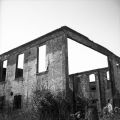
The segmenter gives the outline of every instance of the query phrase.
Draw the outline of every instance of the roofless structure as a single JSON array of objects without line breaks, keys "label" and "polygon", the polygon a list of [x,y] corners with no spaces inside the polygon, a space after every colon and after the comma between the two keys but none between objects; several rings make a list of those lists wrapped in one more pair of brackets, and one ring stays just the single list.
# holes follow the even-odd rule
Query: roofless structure
[{"label": "roofless structure", "polygon": [[[5,111],[10,111],[19,113],[22,111],[26,112],[31,109],[35,91],[38,90],[42,91],[44,89],[50,90],[52,94],[56,95],[60,93],[61,97],[70,100],[71,104],[71,108],[70,113],[73,113],[77,111],[77,97],[84,99],[90,99],[92,105],[97,108],[98,113],[102,111],[103,107],[105,107],[108,98],[113,100],[113,106],[117,106],[120,107],[120,58],[110,51],[104,47],[90,40],[85,36],[77,32],[66,26],[60,28],[45,35],[27,43],[9,51],[1,55],[0,56],[0,109],[1,113],[6,112],[3,119],[7,118],[5,116],[9,116],[7,120],[11,120],[12,119],[8,113],[10,113]],[[68,62],[68,43],[67,38],[71,39],[98,52],[106,56],[108,61],[108,68],[103,68],[97,69],[75,74],[69,75],[68,70],[69,69]],[[45,53],[45,65],[44,69],[40,71],[41,67],[39,63],[43,57],[40,54],[40,50],[43,46]],[[94,73],[95,79],[94,83],[89,81],[89,76]],[[19,68],[19,60],[20,56],[24,60],[20,63],[24,66]],[[110,74],[110,81],[107,80],[107,70]],[[5,62],[7,62],[7,67],[3,67]],[[19,119],[16,116],[15,120]],[[97,118],[99,120],[99,113]],[[80,53],[78,56],[80,57]]]}]

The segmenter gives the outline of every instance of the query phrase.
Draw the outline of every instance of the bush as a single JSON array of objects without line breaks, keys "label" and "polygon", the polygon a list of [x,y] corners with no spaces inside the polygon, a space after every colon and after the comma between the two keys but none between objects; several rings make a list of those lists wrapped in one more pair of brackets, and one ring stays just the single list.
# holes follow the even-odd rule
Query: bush
[{"label": "bush", "polygon": [[38,90],[36,91],[35,91],[33,99],[33,107],[34,115],[40,119],[38,120],[57,120],[59,119],[66,120],[66,118],[68,118],[70,110],[70,105],[69,101],[68,101],[64,98],[62,98],[62,94],[61,92],[56,95],[52,94],[49,90],[41,90],[43,91]]}]

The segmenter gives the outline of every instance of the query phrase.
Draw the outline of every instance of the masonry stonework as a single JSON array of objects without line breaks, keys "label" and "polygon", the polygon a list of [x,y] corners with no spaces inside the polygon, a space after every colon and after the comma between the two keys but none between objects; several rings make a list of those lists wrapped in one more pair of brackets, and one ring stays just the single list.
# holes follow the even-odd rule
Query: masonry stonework
[{"label": "masonry stonework", "polygon": [[[1,55],[0,56],[0,97],[4,97],[4,107],[3,111],[6,112],[7,117],[3,117],[4,120],[12,120],[6,111],[11,112],[15,112],[14,108],[16,103],[19,109],[15,111],[22,112],[32,109],[32,104],[34,96],[34,92],[37,90],[43,91],[42,90],[46,89],[56,96],[60,93],[61,97],[70,101],[71,103],[71,112],[73,113],[77,111],[77,97],[83,99],[90,100],[92,106],[97,106],[98,116],[107,103],[108,98],[113,100],[113,105],[120,107],[119,99],[120,93],[120,58],[105,48],[90,40],[86,37],[75,31],[65,26],[60,28],[37,39],[7,52]],[[68,52],[67,37],[94,50],[100,52],[108,57],[108,68],[104,68],[93,70],[83,72],[69,75],[68,70],[69,69],[68,62]],[[38,69],[39,59],[38,61],[39,53],[38,48],[46,44],[46,70],[42,72],[38,73]],[[24,54],[23,69],[24,70],[17,68],[18,62],[18,57],[20,54]],[[89,77],[91,74],[95,74],[95,81],[91,82],[90,81]],[[3,62],[7,59],[7,68],[3,68]],[[107,80],[107,71],[111,72],[110,73],[110,80]],[[3,79],[3,71],[6,71],[5,82]],[[16,75],[18,70],[22,76],[17,77]],[[14,100],[21,101],[20,105]],[[14,119],[17,120],[18,118]]]}]

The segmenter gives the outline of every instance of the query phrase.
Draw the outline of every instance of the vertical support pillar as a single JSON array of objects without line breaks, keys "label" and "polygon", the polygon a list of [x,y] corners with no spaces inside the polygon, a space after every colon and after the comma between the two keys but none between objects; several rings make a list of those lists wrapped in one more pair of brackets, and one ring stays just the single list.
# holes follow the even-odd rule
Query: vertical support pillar
[{"label": "vertical support pillar", "polygon": [[73,113],[77,112],[76,111],[76,89],[77,81],[75,81],[75,76],[73,74],[72,78],[73,82]]},{"label": "vertical support pillar", "polygon": [[90,96],[89,89],[89,76],[86,74],[81,74],[83,75],[78,75],[76,81],[75,79],[76,83],[76,86],[75,86],[77,90],[76,91],[76,96],[77,96],[86,101],[88,100]]},{"label": "vertical support pillar", "polygon": [[106,72],[101,70],[99,72],[99,84],[100,94],[101,106],[102,110],[104,106],[105,108],[106,104],[106,95],[107,83],[107,79]]},{"label": "vertical support pillar", "polygon": [[89,76],[85,74],[84,74],[80,76],[80,86],[82,94],[85,99],[89,99]]},{"label": "vertical support pillar", "polygon": [[87,105],[88,107],[88,101],[90,97],[90,93],[88,92],[90,92],[89,85],[89,75],[87,74],[83,74],[79,76],[79,82],[76,84],[78,85],[77,90],[78,88],[77,92],[77,96],[81,98],[80,99],[83,101],[80,101],[84,103],[80,105],[82,106],[78,106],[78,107],[82,107],[82,111],[84,112],[85,116],[84,116],[85,118],[87,113],[88,115],[88,110]]},{"label": "vertical support pillar", "polygon": [[[120,68],[119,67],[120,63],[115,60],[115,58],[110,58],[109,56],[108,61],[110,74],[111,86],[112,92],[113,106],[113,107],[118,106],[116,107],[120,107]],[[118,65],[118,69],[117,67]]]},{"label": "vertical support pillar", "polygon": [[98,106],[97,104],[98,108],[98,112],[101,112],[104,107],[105,107],[107,103],[106,98],[107,82],[107,76],[105,71],[103,70],[99,70],[98,73],[95,74],[96,79],[97,93],[98,97],[97,95],[98,99]]},{"label": "vertical support pillar", "polygon": [[8,108],[8,110],[10,110],[14,107],[13,106],[14,92],[11,96],[11,92],[13,92],[12,89],[13,85],[12,87],[13,84],[12,84],[15,79],[16,65],[17,55],[11,55],[10,57],[9,55],[8,61],[6,73],[6,84],[5,89],[6,101],[6,105]]},{"label": "vertical support pillar", "polygon": [[98,98],[97,105],[98,112],[99,114],[102,110],[101,109],[101,105],[100,92],[100,88],[99,81],[98,72],[96,72],[95,75],[96,88],[97,100]]},{"label": "vertical support pillar", "polygon": [[24,85],[24,91],[23,89],[24,93],[23,91],[24,99],[24,104],[23,102],[24,106],[23,106],[26,110],[26,107],[30,108],[31,107],[31,103],[34,92],[36,89],[37,79],[36,81],[37,66],[37,47],[33,47],[29,49],[24,52],[24,67],[23,71]]},{"label": "vertical support pillar", "polygon": [[62,93],[62,96],[63,98],[66,97],[67,91],[67,89],[69,89],[68,69],[67,52],[67,41],[66,43],[67,39],[66,36],[64,34],[61,36],[59,36],[54,39],[47,41],[47,60],[49,65],[48,66],[48,89],[52,91],[55,95],[56,94],[60,92]]},{"label": "vertical support pillar", "polygon": [[74,75],[70,75],[69,78],[69,98],[71,105],[71,112],[74,113],[75,113],[75,107],[76,109],[75,104],[76,106],[75,101],[75,97],[74,84]]},{"label": "vertical support pillar", "polygon": [[3,63],[4,62],[0,61],[0,81],[2,81],[2,77],[3,69]]}]

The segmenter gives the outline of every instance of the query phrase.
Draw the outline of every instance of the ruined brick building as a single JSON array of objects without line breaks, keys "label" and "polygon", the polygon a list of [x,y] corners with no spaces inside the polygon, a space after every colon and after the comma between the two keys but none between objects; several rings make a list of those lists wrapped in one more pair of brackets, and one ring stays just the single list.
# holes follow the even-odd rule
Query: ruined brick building
[{"label": "ruined brick building", "polygon": [[[96,106],[98,111],[100,112],[107,102],[108,97],[109,98],[113,99],[113,106],[120,106],[120,58],[107,49],[90,40],[86,37],[75,31],[65,26],[64,26],[43,36],[25,44],[21,46],[11,50],[1,55],[0,56],[0,111],[11,108],[17,110],[22,110],[23,111],[30,108],[32,99],[33,93],[36,89],[42,89],[43,87],[50,90],[54,93],[61,91],[63,93],[61,97],[69,97],[73,104],[73,109],[75,110],[77,105],[76,100],[77,96],[86,98],[92,100],[92,104]],[[84,72],[69,75],[68,70],[68,49],[67,38],[71,39],[100,53],[108,57],[108,68],[102,68]],[[44,46],[46,50],[46,67],[45,71],[39,72],[39,66],[38,68],[39,58],[39,48]],[[24,56],[23,69],[18,67],[18,60],[21,54]],[[90,74],[95,76],[95,81],[90,83],[89,79]],[[7,66],[5,69],[3,65],[6,60],[7,62]],[[110,78],[108,81],[107,74],[108,70],[110,74]]]}]

